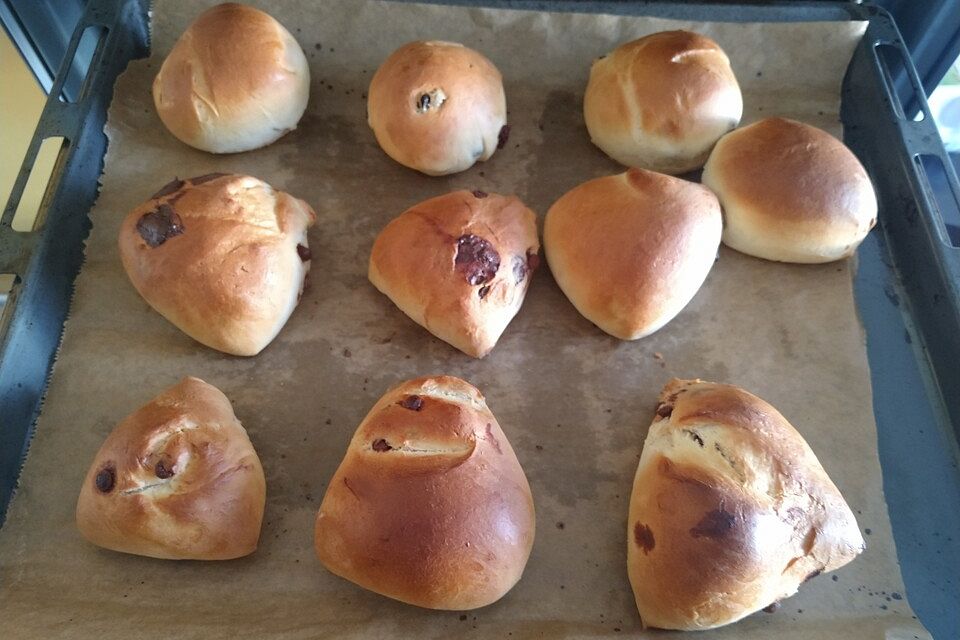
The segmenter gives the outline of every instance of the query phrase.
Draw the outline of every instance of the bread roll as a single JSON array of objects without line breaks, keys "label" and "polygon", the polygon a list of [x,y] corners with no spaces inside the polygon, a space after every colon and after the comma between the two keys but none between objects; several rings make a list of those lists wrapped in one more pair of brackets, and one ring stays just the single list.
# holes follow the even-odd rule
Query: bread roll
[{"label": "bread roll", "polygon": [[192,338],[210,347],[234,355],[256,355],[278,334],[298,303],[311,258],[306,231],[315,222],[315,214],[307,204],[253,177],[227,174],[210,174],[184,180],[175,179],[127,215],[120,228],[119,247],[124,267],[134,287],[153,308]]},{"label": "bread roll", "polygon": [[627,173],[592,180],[577,186],[559,199],[548,212],[543,229],[546,256],[557,283],[581,314],[611,335],[624,340],[638,339],[656,331],[678,314],[696,294],[715,262],[720,241],[722,222],[719,204],[711,192],[700,185],[661,174],[631,168]]},{"label": "bread roll", "polygon": [[731,623],[795,593],[800,584],[824,571],[832,571],[848,563],[865,548],[854,515],[803,438],[775,408],[738,387],[699,381],[674,379],[665,386],[640,459],[633,486],[628,521],[628,571],[640,615],[645,626],[686,630],[708,629]]},{"label": "bread roll", "polygon": [[622,164],[672,174],[684,173],[701,167],[717,140],[739,124],[743,109],[742,95],[726,54],[712,39],[687,31],[671,31],[652,34],[623,45],[593,63],[584,99],[584,118],[592,141],[609,156]]},{"label": "bread roll", "polygon": [[876,222],[878,205],[870,179],[855,155],[838,140],[822,130],[796,121],[780,118],[768,118],[728,134],[718,143],[703,172],[702,181],[717,194],[725,213],[724,244],[746,254],[770,260],[801,263],[824,263],[851,256]]},{"label": "bread roll", "polygon": [[503,597],[521,577],[534,541],[535,517],[530,487],[508,440],[477,389],[456,377],[440,376],[406,381],[388,391],[375,405],[357,429],[342,462],[328,486],[316,520],[315,545],[318,557],[328,570],[367,589],[402,602],[433,609],[464,610],[485,606]]},{"label": "bread roll", "polygon": [[223,560],[249,555],[257,548],[265,502],[265,480],[261,463],[244,429],[235,416],[229,401],[218,389],[196,378],[186,377],[123,420],[105,440],[87,474],[77,503],[76,518],[80,533],[92,543],[115,551],[166,559]]},{"label": "bread roll", "polygon": [[407,43],[392,53],[376,72],[370,84],[368,102],[368,121],[383,151],[400,164],[429,175],[444,175],[466,170],[478,161],[486,161],[506,143],[509,133],[506,121],[506,101],[500,72],[485,56],[458,43],[432,41]]},{"label": "bread roll", "polygon": [[153,98],[161,121],[174,136],[192,147],[214,153],[242,152],[268,145],[296,127],[307,106],[311,78],[306,58],[297,42],[286,29],[269,15],[252,7],[233,3],[216,5],[201,14],[184,32],[164,61],[153,83]]},{"label": "bread roll", "polygon": [[471,356],[482,358],[491,350],[522,304],[533,274],[539,263],[536,217],[518,198],[482,192],[457,191],[417,204],[389,223],[375,240],[369,264],[369,280],[412,319],[438,337]]}]

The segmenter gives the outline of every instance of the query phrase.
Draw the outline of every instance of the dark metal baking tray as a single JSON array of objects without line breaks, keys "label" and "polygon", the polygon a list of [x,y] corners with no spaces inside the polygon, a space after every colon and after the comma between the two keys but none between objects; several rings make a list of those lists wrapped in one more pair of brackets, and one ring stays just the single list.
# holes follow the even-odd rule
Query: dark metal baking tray
[{"label": "dark metal baking tray", "polygon": [[[859,155],[875,183],[880,204],[880,224],[859,249],[854,293],[866,333],[885,492],[905,582],[913,610],[936,638],[960,639],[960,262],[960,249],[952,245],[927,171],[941,165],[947,196],[960,201],[957,177],[939,139],[916,74],[895,24],[884,11],[870,5],[810,2],[752,4],[655,2],[453,1],[449,3],[560,11],[608,12],[695,20],[772,21],[866,20],[870,24],[852,59],[843,82],[841,112],[845,142]],[[0,321],[0,520],[6,512],[29,444],[70,304],[73,282],[83,260],[83,249],[107,143],[103,130],[115,80],[130,61],[149,53],[148,0],[91,0],[72,38],[10,198],[0,220],[0,272],[18,276]],[[15,232],[10,225],[43,139],[63,135],[65,142],[41,207],[42,226],[30,232]],[[82,35],[89,26],[103,31],[77,102],[57,99]],[[907,119],[890,80],[899,72],[890,65],[900,65],[918,97],[922,120]]]}]

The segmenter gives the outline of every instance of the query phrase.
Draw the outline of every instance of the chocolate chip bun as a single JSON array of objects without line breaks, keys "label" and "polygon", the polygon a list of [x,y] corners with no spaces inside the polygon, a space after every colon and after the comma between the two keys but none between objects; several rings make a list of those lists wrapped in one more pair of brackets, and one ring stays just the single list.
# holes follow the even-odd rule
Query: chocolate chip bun
[{"label": "chocolate chip bun", "polygon": [[820,129],[797,121],[780,118],[768,118],[728,134],[718,143],[704,169],[702,181],[716,193],[723,207],[725,216],[723,243],[746,254],[770,260],[801,263],[824,263],[851,256],[876,223],[878,207],[870,179],[855,155],[840,141]]},{"label": "chocolate chip bun", "polygon": [[457,43],[435,41],[407,43],[392,53],[376,72],[369,87],[368,121],[383,151],[400,164],[429,175],[444,175],[466,170],[477,162],[489,160],[497,149],[506,143],[509,131],[506,121],[506,103],[501,74],[489,60],[478,52]]},{"label": "chocolate chip bun", "polygon": [[672,174],[684,173],[701,167],[717,140],[739,124],[743,107],[741,92],[727,56],[717,43],[705,36],[687,31],[667,31],[653,34],[625,44],[593,63],[584,99],[584,118],[592,141],[609,156],[622,164]]},{"label": "chocolate chip bun", "polygon": [[175,179],[127,215],[120,228],[119,248],[125,270],[135,288],[154,309],[195,340],[217,350],[236,355],[256,355],[275,338],[297,305],[311,260],[306,231],[315,222],[315,214],[307,204],[253,177],[228,174],[210,174],[184,180]]},{"label": "chocolate chip bun", "polygon": [[256,551],[265,504],[265,480],[261,463],[244,429],[235,416],[229,401],[218,389],[196,378],[186,377],[123,420],[105,440],[87,474],[77,503],[76,520],[81,534],[92,543],[115,551],[166,559],[223,560],[244,556]]},{"label": "chocolate chip bun", "polygon": [[677,315],[692,299],[706,278],[716,259],[722,228],[720,208],[715,196],[701,185],[645,170],[631,169],[625,173],[592,180],[577,186],[559,199],[548,212],[544,226],[544,241],[546,256],[557,283],[581,314],[609,334],[624,340],[638,339],[656,331]]},{"label": "chocolate chip bun", "polygon": [[664,388],[636,472],[628,517],[628,571],[640,615],[646,627],[699,631],[731,623],[795,593],[799,585],[823,572],[840,568],[861,553],[865,546],[853,513],[801,435],[774,407],[738,387],[701,381],[672,379]]},{"label": "chocolate chip bun", "polygon": [[485,606],[503,597],[520,579],[532,548],[535,531],[534,505],[526,477],[508,441],[478,390],[459,378],[444,376],[409,380],[389,390],[368,413],[354,435],[342,463],[330,481],[316,520],[315,545],[318,557],[328,570],[369,590],[406,603],[434,609],[467,610]]},{"label": "chocolate chip bun", "polygon": [[310,84],[309,68],[304,53],[292,35],[271,16],[255,8],[235,3],[228,3],[215,6],[201,14],[184,32],[164,61],[153,83],[153,97],[160,120],[174,136],[192,147],[214,153],[229,153],[245,151],[268,145],[296,127],[307,106]]},{"label": "chocolate chip bun", "polygon": [[457,191],[422,202],[412,207],[390,222],[377,237],[372,250],[369,266],[369,280],[412,319],[438,337],[471,356],[482,358],[491,350],[522,304],[533,273],[539,263],[536,217],[518,198],[477,191]]}]

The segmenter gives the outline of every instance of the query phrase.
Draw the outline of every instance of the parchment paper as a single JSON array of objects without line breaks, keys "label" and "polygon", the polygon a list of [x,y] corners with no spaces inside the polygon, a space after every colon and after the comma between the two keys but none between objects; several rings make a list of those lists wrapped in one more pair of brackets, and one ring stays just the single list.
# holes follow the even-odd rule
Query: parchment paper
[{"label": "parchment paper", "polygon": [[[622,170],[591,145],[582,121],[581,100],[591,60],[624,41],[666,28],[692,28],[714,37],[728,52],[745,92],[746,121],[773,114],[795,117],[838,133],[839,82],[865,25],[856,23],[784,24],[704,24],[622,17],[533,13],[338,0],[313,3],[260,2],[296,35],[312,63],[311,104],[298,129],[264,150],[218,157],[187,148],[165,132],[154,111],[149,84],[176,37],[208,1],[156,2],[152,58],[133,63],[117,84],[107,127],[110,143],[87,251],[59,358],[19,488],[0,536],[0,638],[125,638],[593,637],[621,635],[675,637],[642,630],[625,571],[626,517],[633,474],[660,387],[673,375],[740,384],[778,407],[804,435],[857,514],[868,550],[844,570],[808,582],[774,614],[762,613],[699,638],[927,638],[905,600],[883,496],[864,340],[852,298],[850,262],[816,266],[783,265],[750,258],[725,249],[700,293],[674,321],[651,337],[630,343],[610,338],[577,314],[544,268],[537,272],[523,308],[490,356],[481,362],[468,358],[416,326],[366,281],[370,244],[384,224],[413,203],[459,187],[517,194],[541,216],[555,199],[578,182]],[[528,475],[536,501],[538,528],[534,549],[522,581],[499,603],[467,614],[421,610],[372,594],[326,572],[313,555],[313,522],[325,488],[362,416],[388,387],[403,379],[437,372],[462,376],[484,391]],[[125,278],[115,241],[122,216],[169,180],[213,171],[249,172],[313,204],[320,218],[309,239],[314,256],[311,288],[277,340],[257,358],[233,358],[199,346],[147,307]],[[188,373],[221,387],[249,432],[267,471],[268,499],[260,549],[245,560],[209,563],[160,561],[101,550],[81,540],[74,524],[74,505],[85,472],[102,440],[124,416]],[[459,40],[486,53],[504,73],[512,131],[509,144],[487,163],[448,178],[429,178],[395,164],[380,151],[365,122],[365,92],[373,70],[397,45],[419,38]]]}]

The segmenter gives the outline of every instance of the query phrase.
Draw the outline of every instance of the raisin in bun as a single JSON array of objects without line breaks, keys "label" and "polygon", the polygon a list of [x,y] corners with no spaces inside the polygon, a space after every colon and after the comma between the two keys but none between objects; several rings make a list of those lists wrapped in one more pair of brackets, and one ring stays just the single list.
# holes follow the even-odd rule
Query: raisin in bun
[{"label": "raisin in bun", "polygon": [[186,377],[123,420],[105,440],[87,474],[77,503],[76,518],[80,533],[92,543],[115,551],[166,559],[223,560],[249,555],[257,548],[265,502],[265,480],[261,463],[243,427],[235,416],[229,401],[218,389],[196,378]]},{"label": "raisin in bun", "polygon": [[716,42],[702,35],[686,31],[667,31],[653,34],[625,44],[593,63],[584,99],[584,118],[592,141],[610,157],[625,165],[674,174],[683,173],[701,167],[717,140],[739,124],[743,107],[742,96],[728,58]]},{"label": "raisin in bun", "polygon": [[851,256],[876,222],[878,207],[870,179],[855,155],[841,142],[826,132],[801,122],[780,118],[768,118],[728,134],[718,143],[704,169],[702,181],[716,193],[723,207],[725,216],[723,243],[746,254],[770,260],[801,263],[824,263]]},{"label": "raisin in bun", "polygon": [[214,153],[228,153],[246,151],[267,145],[296,127],[307,106],[310,84],[309,68],[303,51],[289,32],[271,16],[255,8],[235,3],[228,3],[215,6],[201,14],[180,37],[163,63],[153,83],[153,97],[161,121],[174,136],[192,147]]},{"label": "raisin in bun", "polygon": [[377,593],[410,604],[434,609],[465,610],[485,606],[503,597],[520,579],[532,548],[535,531],[534,506],[528,482],[508,440],[478,390],[458,377],[440,376],[406,381],[388,391],[374,406],[357,429],[340,466],[329,483],[316,520],[315,547],[320,561],[333,573]]},{"label": "raisin in bun", "polygon": [[539,262],[536,217],[518,198],[477,191],[457,191],[422,202],[410,208],[388,224],[378,236],[372,250],[369,266],[369,280],[412,319],[438,337],[471,356],[482,358],[491,350],[522,304],[533,273]]},{"label": "raisin in bun", "polygon": [[638,169],[631,169],[626,173],[591,180],[576,187],[560,198],[549,210],[544,225],[545,252],[552,272],[559,286],[582,315],[611,335],[626,340],[641,338],[659,329],[679,313],[696,294],[714,264],[721,237],[722,221],[719,205],[714,195],[703,186],[665,175]]},{"label": "raisin in bun", "polygon": [[506,103],[501,74],[493,64],[480,53],[457,43],[435,41],[407,43],[392,53],[376,72],[369,87],[368,122],[384,152],[400,164],[429,175],[444,175],[466,170],[476,162],[489,160],[496,150],[505,144],[510,129],[506,124]]},{"label": "raisin in bun", "polygon": [[310,264],[307,230],[315,221],[315,213],[305,202],[277,190],[257,178],[228,174],[211,174],[184,180],[176,179],[126,216],[119,233],[119,246],[123,264],[132,283],[149,305],[192,338],[212,348],[235,355],[256,355],[275,338],[297,305]]},{"label": "raisin in bun", "polygon": [[825,571],[832,571],[848,563],[865,548],[852,511],[803,438],[777,410],[764,401],[738,387],[696,380],[674,380],[665,385],[638,464],[631,499],[628,524],[628,571],[640,616],[646,626],[685,630],[708,629],[731,623],[795,593],[801,583]]}]

